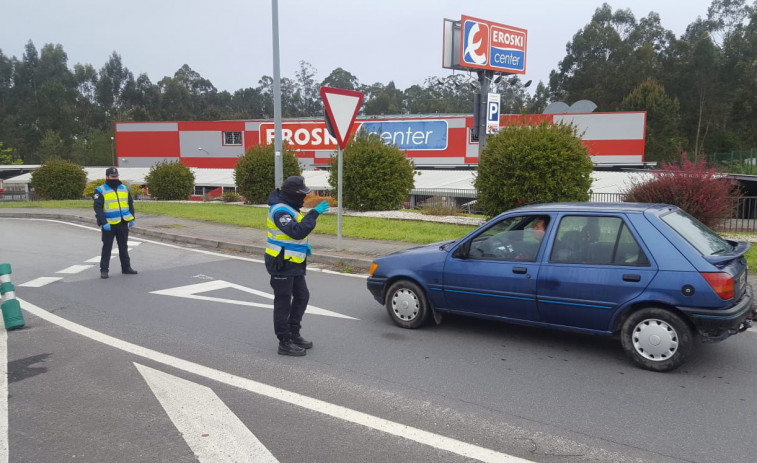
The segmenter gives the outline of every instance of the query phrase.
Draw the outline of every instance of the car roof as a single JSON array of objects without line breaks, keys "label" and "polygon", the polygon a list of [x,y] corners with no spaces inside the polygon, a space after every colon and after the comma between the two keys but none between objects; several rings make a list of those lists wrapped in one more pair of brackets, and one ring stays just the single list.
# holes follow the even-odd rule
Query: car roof
[{"label": "car roof", "polygon": [[529,212],[591,212],[595,213],[608,212],[629,212],[642,213],[646,211],[651,211],[657,213],[677,209],[677,206],[667,204],[655,203],[640,203],[622,202],[614,203],[592,202],[560,202],[558,203],[552,203],[534,204],[521,207],[508,212],[516,211]]}]

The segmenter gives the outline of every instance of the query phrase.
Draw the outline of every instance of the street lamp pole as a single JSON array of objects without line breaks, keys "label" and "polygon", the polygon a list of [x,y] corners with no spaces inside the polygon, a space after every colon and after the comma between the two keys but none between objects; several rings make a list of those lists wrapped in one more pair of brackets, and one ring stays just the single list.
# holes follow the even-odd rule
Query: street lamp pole
[{"label": "street lamp pole", "polygon": [[111,141],[112,153],[112,158],[113,164],[112,164],[115,168],[116,164],[115,147],[114,140],[114,136],[110,137]]}]

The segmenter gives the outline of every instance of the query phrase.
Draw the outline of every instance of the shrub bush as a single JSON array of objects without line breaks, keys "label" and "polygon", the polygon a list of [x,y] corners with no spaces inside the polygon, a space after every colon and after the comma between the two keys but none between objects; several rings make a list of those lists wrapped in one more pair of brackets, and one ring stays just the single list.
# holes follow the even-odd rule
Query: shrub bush
[{"label": "shrub bush", "polygon": [[106,178],[101,178],[88,182],[85,187],[83,191],[83,196],[86,198],[92,198],[94,194],[95,189],[101,185],[105,183]]},{"label": "shrub bush", "polygon": [[130,193],[133,199],[141,199],[141,198],[145,193],[144,187],[143,185],[133,184],[129,184],[128,187]]},{"label": "shrub bush", "polygon": [[[87,183],[84,189],[83,193],[84,197],[88,198],[92,198],[94,194],[94,190],[101,185],[105,183],[106,179],[102,178],[103,179],[97,179]],[[143,186],[136,184],[128,184],[129,191],[132,197],[132,198],[136,199],[144,194]]]},{"label": "shrub bush", "polygon": [[185,200],[193,193],[195,178],[194,173],[186,166],[179,161],[162,161],[152,166],[148,174],[145,178],[146,186],[150,194],[155,198],[159,200]]},{"label": "shrub bush", "polygon": [[30,186],[34,189],[37,195],[43,199],[52,200],[81,199],[85,187],[87,182],[87,175],[82,166],[65,160],[51,160],[46,162],[31,174]]},{"label": "shrub bush", "polygon": [[[250,148],[238,161],[234,170],[234,178],[239,193],[246,198],[247,202],[251,204],[266,204],[269,195],[275,187],[275,166],[274,145],[258,145]],[[301,167],[292,149],[284,145],[282,156],[283,179],[296,175],[301,175]]]},{"label": "shrub bush", "polygon": [[[358,211],[393,210],[400,208],[414,186],[414,163],[397,147],[386,145],[378,135],[359,132],[343,153],[343,172],[342,191],[343,207]],[[335,191],[338,183],[338,158],[332,156],[328,181]]]},{"label": "shrub bush", "polygon": [[229,203],[230,202],[240,202],[242,199],[241,195],[236,192],[231,191],[227,192],[224,192],[221,197],[221,201]]},{"label": "shrub bush", "polygon": [[316,205],[325,200],[328,202],[331,207],[336,207],[338,204],[337,199],[330,196],[320,196],[313,193],[309,193],[306,197],[304,201],[304,207],[311,208],[315,207]]},{"label": "shrub bush", "polygon": [[552,124],[544,122],[536,125],[511,125],[504,127],[495,135],[488,137],[486,146],[479,159],[478,173],[474,183],[478,191],[478,208],[488,217],[492,217],[504,211],[524,204],[535,203],[573,201],[586,201],[590,198],[591,176],[593,166],[586,149],[572,125]]},{"label": "shrub bush", "polygon": [[433,197],[424,202],[420,207],[421,214],[436,216],[454,216],[461,215],[462,213],[459,207],[455,205],[454,200],[450,200],[442,197]]},{"label": "shrub bush", "polygon": [[653,171],[651,179],[631,178],[629,187],[625,191],[625,201],[636,202],[673,204],[681,208],[704,224],[711,228],[717,227],[724,220],[732,217],[738,202],[735,198],[742,196],[737,183],[717,173],[716,169],[708,169],[704,156],[696,161],[690,161],[685,153],[682,153],[680,164],[666,163],[661,164],[662,169]]}]

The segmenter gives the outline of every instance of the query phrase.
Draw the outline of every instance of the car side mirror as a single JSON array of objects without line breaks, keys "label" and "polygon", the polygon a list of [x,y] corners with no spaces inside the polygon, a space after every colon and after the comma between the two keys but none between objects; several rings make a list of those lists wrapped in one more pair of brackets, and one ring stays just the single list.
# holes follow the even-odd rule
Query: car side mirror
[{"label": "car side mirror", "polygon": [[465,259],[468,257],[470,245],[470,241],[467,241],[456,248],[452,256],[452,257],[457,258]]}]

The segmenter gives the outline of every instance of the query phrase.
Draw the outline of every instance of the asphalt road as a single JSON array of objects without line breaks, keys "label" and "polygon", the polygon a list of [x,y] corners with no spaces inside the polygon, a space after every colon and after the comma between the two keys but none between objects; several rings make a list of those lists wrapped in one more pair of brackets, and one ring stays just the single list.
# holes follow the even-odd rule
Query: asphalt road
[{"label": "asphalt road", "polygon": [[581,461],[643,461],[750,462],[757,420],[757,337],[752,330],[721,343],[698,345],[689,364],[669,374],[646,372],[630,365],[616,340],[451,317],[439,325],[411,331],[397,328],[365,289],[365,278],[310,269],[311,307],[305,317],[303,334],[316,344],[305,358],[277,356],[272,320],[270,288],[264,266],[258,260],[136,239],[132,240],[131,260],[139,275],[121,275],[115,256],[109,280],[99,279],[99,232],[93,227],[44,220],[0,219],[0,262],[12,263],[12,280],[25,311],[26,327],[7,333],[8,403],[6,451],[9,461],[146,462],[219,461],[346,462]]}]

